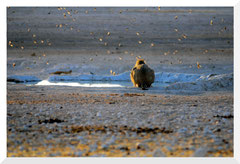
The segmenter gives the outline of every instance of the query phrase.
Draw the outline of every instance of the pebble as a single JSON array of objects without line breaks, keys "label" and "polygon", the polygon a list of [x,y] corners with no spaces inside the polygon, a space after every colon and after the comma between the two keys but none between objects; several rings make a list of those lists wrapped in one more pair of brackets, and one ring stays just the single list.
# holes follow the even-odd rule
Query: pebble
[{"label": "pebble", "polygon": [[166,157],[166,155],[160,150],[162,149],[156,149],[153,154],[153,157]]},{"label": "pebble", "polygon": [[145,150],[149,149],[149,146],[147,144],[141,143],[136,143],[136,147],[137,149],[141,149]]}]

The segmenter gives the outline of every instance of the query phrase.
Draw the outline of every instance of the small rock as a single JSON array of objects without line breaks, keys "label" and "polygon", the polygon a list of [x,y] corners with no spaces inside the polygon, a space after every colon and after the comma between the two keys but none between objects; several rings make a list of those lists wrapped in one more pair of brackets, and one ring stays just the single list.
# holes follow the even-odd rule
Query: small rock
[{"label": "small rock", "polygon": [[[120,150],[123,151],[129,151],[129,148],[126,146],[120,146],[116,148]],[[135,150],[136,152],[136,149]]]},{"label": "small rock", "polygon": [[213,130],[213,133],[217,132],[221,132],[221,129],[219,128],[217,128]]},{"label": "small rock", "polygon": [[136,146],[137,150],[138,149],[146,150],[149,149],[149,146],[143,143],[137,143]]}]

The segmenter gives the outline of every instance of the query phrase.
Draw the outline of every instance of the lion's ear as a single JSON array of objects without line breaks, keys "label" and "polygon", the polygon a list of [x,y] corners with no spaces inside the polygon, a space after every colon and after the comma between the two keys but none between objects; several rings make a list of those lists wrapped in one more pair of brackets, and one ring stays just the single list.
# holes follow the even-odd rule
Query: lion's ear
[{"label": "lion's ear", "polygon": [[139,59],[136,55],[136,60],[140,60]]}]

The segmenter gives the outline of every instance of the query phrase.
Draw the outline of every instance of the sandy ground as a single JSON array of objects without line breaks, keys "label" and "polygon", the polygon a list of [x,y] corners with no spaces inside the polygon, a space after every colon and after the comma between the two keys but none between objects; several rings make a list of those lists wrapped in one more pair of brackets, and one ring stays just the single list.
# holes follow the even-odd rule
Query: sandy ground
[{"label": "sandy ground", "polygon": [[233,156],[233,98],[232,93],[215,93],[191,96],[138,93],[108,93],[90,92],[86,89],[63,87],[52,88],[46,87],[27,87],[23,85],[8,87],[8,111],[7,115],[8,121],[8,156],[225,156]]},{"label": "sandy ground", "polygon": [[[96,11],[92,8],[69,8],[58,10],[58,8],[9,8],[7,21],[8,29],[7,38],[12,42],[8,46],[8,75],[13,74],[33,74],[43,79],[49,77],[49,71],[64,64],[73,67],[73,74],[90,74],[88,73],[110,75],[110,69],[118,74],[130,70],[134,65],[136,61],[136,56],[141,56],[157,72],[210,73],[226,73],[233,72],[233,10],[229,8],[161,8],[159,12],[157,8],[97,8]],[[201,65],[201,69],[198,69],[197,62]],[[11,66],[15,62],[15,67]]]},{"label": "sandy ground", "polygon": [[[8,156],[233,156],[233,91],[231,87],[225,90],[211,92],[201,91],[197,92],[182,90],[157,90],[156,86],[146,91],[131,87],[117,88],[95,88],[52,86],[31,86],[7,83],[7,146]],[[72,69],[71,75],[91,74],[98,75],[111,75],[111,70],[117,74],[123,73],[130,70],[135,63],[137,56],[145,59],[151,68],[158,72],[205,74],[233,74],[233,8],[159,8],[89,8],[59,8],[8,8],[7,29],[8,44],[7,55],[7,75],[33,75],[42,80],[47,79],[53,71],[63,68]]]}]

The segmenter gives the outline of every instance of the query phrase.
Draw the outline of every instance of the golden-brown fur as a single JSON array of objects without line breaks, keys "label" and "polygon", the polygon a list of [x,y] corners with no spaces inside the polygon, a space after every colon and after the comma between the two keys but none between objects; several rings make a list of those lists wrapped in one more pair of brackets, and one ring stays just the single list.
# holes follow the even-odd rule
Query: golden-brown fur
[{"label": "golden-brown fur", "polygon": [[135,87],[139,87],[143,89],[145,89],[151,87],[151,84],[154,82],[155,78],[154,70],[153,70],[149,67],[148,66],[143,59],[138,59],[136,62],[135,66],[132,68],[130,76],[132,82]]}]

